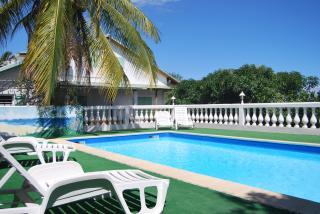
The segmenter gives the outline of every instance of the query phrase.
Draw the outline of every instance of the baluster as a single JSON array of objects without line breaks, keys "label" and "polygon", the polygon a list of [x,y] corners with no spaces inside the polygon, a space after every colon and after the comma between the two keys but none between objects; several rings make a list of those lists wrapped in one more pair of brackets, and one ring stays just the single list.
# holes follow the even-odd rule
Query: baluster
[{"label": "baluster", "polygon": [[118,113],[118,124],[121,125],[123,124],[123,109],[121,108],[119,108]]},{"label": "baluster", "polygon": [[147,121],[145,122],[150,123],[152,122],[151,119],[151,109],[147,109],[146,112],[146,119]]},{"label": "baluster", "polygon": [[99,126],[101,122],[100,113],[99,114],[100,110],[100,108],[98,105],[96,108],[96,125]]},{"label": "baluster", "polygon": [[250,113],[250,108],[247,108],[246,113],[246,126],[250,126],[251,124],[250,125],[251,120]]},{"label": "baluster", "polygon": [[118,124],[118,120],[117,122],[118,118],[117,120],[118,117],[117,116],[118,110],[117,109],[113,109],[112,112],[112,116],[113,124]]},{"label": "baluster", "polygon": [[283,122],[284,124],[283,110],[280,106],[278,121],[279,121],[279,127],[284,127]]},{"label": "baluster", "polygon": [[257,124],[257,119],[256,112],[256,108],[253,108],[252,122],[252,126],[256,126]]},{"label": "baluster", "polygon": [[208,121],[209,119],[208,114],[208,110],[206,107],[204,110],[204,122],[206,123],[210,122]]},{"label": "baluster", "polygon": [[102,110],[102,125],[105,126],[106,124],[106,117],[105,112],[106,114],[105,109],[105,108],[103,105]]},{"label": "baluster", "polygon": [[89,110],[85,108],[84,109],[84,115],[85,127],[88,127],[89,124],[88,123],[89,120],[87,111]]},{"label": "baluster", "polygon": [[308,123],[309,121],[307,115],[307,110],[305,106],[303,109],[303,115],[302,120],[303,124],[303,128],[308,128]]},{"label": "baluster", "polygon": [[234,118],[233,115],[233,110],[231,107],[229,115],[229,124],[231,125],[235,124],[233,122]]},{"label": "baluster", "polygon": [[299,109],[297,108],[295,108],[295,115],[294,120],[295,126],[293,127],[297,128],[300,128],[300,124]]},{"label": "baluster", "polygon": [[214,111],[215,111],[214,116],[214,124],[218,124],[218,119],[217,108],[215,108]]},{"label": "baluster", "polygon": [[315,112],[315,108],[312,108],[312,115],[310,120],[311,126],[312,129],[316,129],[317,117],[316,119]]},{"label": "baluster", "polygon": [[144,113],[144,109],[140,109],[140,115],[139,120],[140,118],[140,123],[144,123],[145,121]]},{"label": "baluster", "polygon": [[111,110],[111,106],[109,106],[108,109],[108,124],[111,125],[112,123]]},{"label": "baluster", "polygon": [[154,115],[155,111],[156,110],[152,109],[150,111],[150,123],[151,123],[155,122],[155,118]]},{"label": "baluster", "polygon": [[276,127],[277,126],[276,122],[277,123],[276,108],[273,108],[273,114],[271,119],[272,123],[272,127]]},{"label": "baluster", "polygon": [[238,110],[239,109],[235,108],[234,119],[235,122],[233,123],[236,125],[238,125],[238,121],[239,119],[238,114]]},{"label": "baluster", "polygon": [[259,109],[259,117],[258,115],[259,126],[263,126],[263,122],[264,120],[263,115],[263,111],[262,110],[264,109],[260,108]]},{"label": "baluster", "polygon": [[224,118],[224,123],[225,125],[228,124],[229,117],[228,116],[228,110],[226,107],[224,110],[224,115],[223,120]]},{"label": "baluster", "polygon": [[269,110],[270,109],[266,108],[265,122],[265,126],[268,127],[270,126],[270,121]]},{"label": "baluster", "polygon": [[94,123],[94,119],[95,121],[93,110],[94,112],[94,108],[92,105],[91,110],[90,122],[90,126],[91,124],[93,127]]},{"label": "baluster", "polygon": [[196,122],[195,119],[195,110],[193,107],[191,110],[191,118],[194,124]]},{"label": "baluster", "polygon": [[222,110],[220,107],[219,112],[219,118],[218,116],[219,120],[219,123],[220,125],[223,124],[223,119]]},{"label": "baluster", "polygon": [[196,108],[195,111],[196,109],[196,118],[195,116],[196,121],[194,122],[199,123],[199,109]]},{"label": "baluster", "polygon": [[287,111],[286,122],[286,126],[287,128],[291,128],[292,127],[291,122],[292,124],[291,110],[292,109],[288,108],[287,109],[288,113]]},{"label": "baluster", "polygon": [[139,123],[139,112],[136,108],[134,115],[134,119],[136,123]]},{"label": "baluster", "polygon": [[209,111],[209,123],[212,124],[213,122],[212,108],[210,108]]},{"label": "baluster", "polygon": [[199,115],[200,113],[199,117],[200,123],[203,123],[204,121],[203,113],[203,109],[201,107],[199,110]]},{"label": "baluster", "polygon": [[129,112],[131,123],[132,124],[136,123],[135,122],[135,110],[133,109],[129,109],[130,114]]}]

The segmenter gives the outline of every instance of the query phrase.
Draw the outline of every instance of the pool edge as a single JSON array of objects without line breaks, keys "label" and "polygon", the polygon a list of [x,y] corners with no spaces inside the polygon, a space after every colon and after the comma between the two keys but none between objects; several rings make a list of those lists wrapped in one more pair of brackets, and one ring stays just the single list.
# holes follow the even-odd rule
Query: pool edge
[{"label": "pool edge", "polygon": [[[77,150],[113,161],[128,165],[133,167],[152,172],[199,186],[247,200],[257,202],[279,208],[301,213],[320,213],[320,203],[315,202],[299,198],[254,187],[213,177],[200,174],[155,163],[135,158],[98,149],[81,144],[73,143],[64,139],[51,139],[50,141],[61,144],[69,144],[74,145]],[[144,133],[140,133],[138,134],[159,133],[165,133],[163,132],[148,132]],[[113,135],[109,137],[129,135],[127,134],[122,134],[120,135]],[[213,135],[201,135],[204,136],[215,136]],[[238,139],[247,139],[245,138],[235,138]],[[97,136],[101,138],[105,136]],[[304,145],[311,145],[309,144],[301,144]],[[174,133],[180,133],[179,131]]]}]

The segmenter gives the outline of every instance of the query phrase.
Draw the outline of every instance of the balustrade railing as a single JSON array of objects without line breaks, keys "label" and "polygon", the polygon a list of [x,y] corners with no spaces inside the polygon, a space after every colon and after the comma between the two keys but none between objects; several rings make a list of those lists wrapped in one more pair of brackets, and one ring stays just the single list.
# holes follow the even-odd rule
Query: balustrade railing
[{"label": "balustrade railing", "polygon": [[[192,105],[179,105],[188,108],[188,117],[199,127],[242,127],[248,129],[255,126],[255,129],[281,128],[285,129],[294,128],[302,130],[312,130],[319,131],[320,102],[313,102],[311,103],[266,103],[244,104],[214,104]],[[155,111],[169,111],[174,119],[173,111],[174,105],[140,105],[138,106],[90,106],[84,108],[84,122],[87,131],[98,131],[96,130],[106,131],[112,129],[145,128],[154,127],[155,115]]]}]

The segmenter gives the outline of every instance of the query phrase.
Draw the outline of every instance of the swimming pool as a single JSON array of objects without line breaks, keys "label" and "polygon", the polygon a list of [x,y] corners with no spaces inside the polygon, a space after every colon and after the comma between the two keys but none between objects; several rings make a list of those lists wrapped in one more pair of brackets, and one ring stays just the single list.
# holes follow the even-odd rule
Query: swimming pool
[{"label": "swimming pool", "polygon": [[256,187],[313,201],[320,202],[320,147],[275,143],[249,140],[185,134],[169,132],[167,133],[160,133],[142,134],[122,136],[75,139],[70,141],[84,143],[89,146],[153,162],[210,176]]}]

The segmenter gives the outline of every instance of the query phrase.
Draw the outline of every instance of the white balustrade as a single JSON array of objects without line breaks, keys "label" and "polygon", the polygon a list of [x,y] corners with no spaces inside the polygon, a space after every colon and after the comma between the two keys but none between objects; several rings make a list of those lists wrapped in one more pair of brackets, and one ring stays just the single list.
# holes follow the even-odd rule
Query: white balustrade
[{"label": "white balustrade", "polygon": [[[308,129],[319,130],[320,103],[315,102],[313,103],[265,103],[243,104],[230,104],[180,105],[187,108],[188,116],[194,123],[200,127],[207,127],[223,125],[226,126],[244,126],[248,128],[255,127],[255,129],[272,127],[287,128]],[[84,127],[88,130],[111,130],[104,128],[116,125],[118,129],[134,127],[136,123],[140,125],[135,127],[154,127],[155,115],[156,111],[169,111],[173,118],[173,110],[174,106],[170,105],[152,105],[148,106],[96,106],[84,107],[83,115]]]}]

